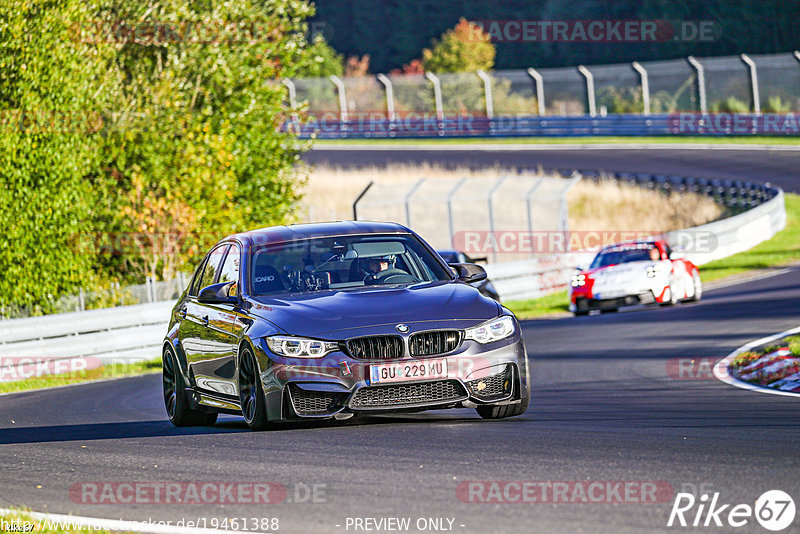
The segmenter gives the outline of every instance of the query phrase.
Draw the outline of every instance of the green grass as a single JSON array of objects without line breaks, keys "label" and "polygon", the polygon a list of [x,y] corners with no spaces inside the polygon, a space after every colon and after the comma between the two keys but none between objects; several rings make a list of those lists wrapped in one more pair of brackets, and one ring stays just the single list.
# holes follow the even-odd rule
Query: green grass
[{"label": "green grass", "polygon": [[568,296],[567,291],[560,291],[537,299],[504,301],[502,304],[512,311],[518,318],[522,319],[540,316],[566,312],[568,311]]},{"label": "green grass", "polygon": [[705,282],[711,281],[748,271],[759,269],[771,269],[780,267],[800,259],[800,195],[787,193],[785,197],[785,203],[787,219],[785,229],[766,241],[744,252],[725,258],[711,262],[700,267],[701,279]]},{"label": "green grass", "polygon": [[[746,251],[700,266],[701,280],[708,282],[754,270],[776,269],[800,259],[800,195],[787,193],[785,197],[787,220],[785,229],[778,233],[770,239]],[[568,301],[567,292],[563,291],[536,299],[509,301],[503,303],[521,319],[529,318],[567,311]]]},{"label": "green grass", "polygon": [[40,389],[44,388],[60,386],[103,379],[142,375],[160,371],[162,366],[161,359],[157,358],[149,361],[143,361],[126,364],[116,363],[85,371],[38,377],[15,381],[0,382],[0,393],[6,393]]},{"label": "green grass", "polygon": [[617,143],[648,144],[669,143],[704,144],[783,145],[800,145],[800,137],[782,136],[749,136],[727,137],[688,136],[628,137],[540,137],[472,138],[443,138],[403,139],[318,139],[313,142],[321,146],[328,144],[340,144],[344,143],[378,145],[407,145],[426,144],[449,145],[474,144],[592,144]]}]

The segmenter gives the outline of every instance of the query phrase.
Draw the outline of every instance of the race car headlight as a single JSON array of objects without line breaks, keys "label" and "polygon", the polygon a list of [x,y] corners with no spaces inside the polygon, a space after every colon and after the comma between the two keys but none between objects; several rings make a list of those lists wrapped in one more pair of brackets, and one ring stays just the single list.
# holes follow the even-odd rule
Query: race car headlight
[{"label": "race car headlight", "polygon": [[572,279],[571,284],[574,287],[580,287],[586,284],[586,275],[584,274],[575,274],[577,275],[573,275]]},{"label": "race car headlight", "polygon": [[482,344],[493,342],[506,338],[513,334],[515,330],[514,321],[510,316],[504,316],[472,328],[465,329],[465,339],[470,339]]},{"label": "race car headlight", "polygon": [[269,348],[272,352],[278,355],[291,357],[312,358],[320,358],[331,352],[339,349],[339,343],[333,342],[289,336],[270,336],[265,338]]},{"label": "race car headlight", "polygon": [[659,264],[655,264],[647,267],[647,277],[651,278],[655,278],[661,271],[663,267]]}]

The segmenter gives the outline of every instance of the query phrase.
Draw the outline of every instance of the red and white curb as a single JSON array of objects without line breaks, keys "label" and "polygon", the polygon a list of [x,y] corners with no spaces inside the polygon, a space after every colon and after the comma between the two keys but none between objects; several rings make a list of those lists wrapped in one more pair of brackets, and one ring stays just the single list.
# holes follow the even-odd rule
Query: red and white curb
[{"label": "red and white curb", "polygon": [[800,397],[800,393],[769,388],[749,383],[734,377],[729,373],[728,368],[731,362],[741,353],[790,335],[800,333],[800,326],[792,329],[759,339],[750,342],[740,347],[716,363],[713,372],[714,376],[726,384],[743,389],[776,395],[796,397]]}]

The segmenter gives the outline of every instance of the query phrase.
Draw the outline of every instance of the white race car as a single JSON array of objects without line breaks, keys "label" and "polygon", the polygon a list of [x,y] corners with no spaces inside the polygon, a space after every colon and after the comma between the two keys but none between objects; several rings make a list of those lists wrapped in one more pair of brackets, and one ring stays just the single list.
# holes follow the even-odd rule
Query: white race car
[{"label": "white race car", "polygon": [[579,271],[573,275],[570,286],[570,300],[569,309],[577,316],[587,314],[591,311],[614,312],[624,306],[656,303],[668,306],[682,300],[701,300],[702,288],[698,268],[689,260],[674,256],[665,240],[624,243],[605,247],[597,254],[588,269]]}]

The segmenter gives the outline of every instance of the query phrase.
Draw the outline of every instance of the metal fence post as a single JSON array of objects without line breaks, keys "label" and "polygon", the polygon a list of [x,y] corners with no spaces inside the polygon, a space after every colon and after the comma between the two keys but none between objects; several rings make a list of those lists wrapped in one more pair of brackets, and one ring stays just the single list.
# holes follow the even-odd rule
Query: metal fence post
[{"label": "metal fence post", "polygon": [[426,179],[421,177],[410,189],[407,193],[404,198],[405,209],[406,215],[406,226],[410,228],[411,224],[410,207],[410,200],[415,191],[419,188]]},{"label": "metal fence post", "polygon": [[354,201],[352,206],[353,214],[353,220],[358,220],[357,207],[358,204],[372,186],[373,186],[374,182],[370,181],[367,185],[361,192]]},{"label": "metal fence post", "polygon": [[390,79],[386,75],[382,74],[378,74],[377,77],[378,81],[384,86],[387,116],[390,122],[395,120],[395,112],[393,92],[393,86]]},{"label": "metal fence post", "polygon": [[[527,214],[528,230],[531,235],[531,240],[533,236],[533,228],[531,208],[531,199],[533,194],[544,181],[544,178],[539,178],[532,187],[528,190],[526,194],[525,199],[527,210]],[[535,246],[532,250],[532,256],[536,256]]]},{"label": "metal fence post", "polygon": [[650,106],[650,101],[649,80],[647,71],[641,64],[634,60],[631,64],[634,70],[636,70],[640,77],[640,85],[642,93],[643,107],[643,114],[646,116],[650,115],[651,111]]},{"label": "metal fence post", "polygon": [[577,68],[580,73],[585,77],[586,83],[587,101],[590,117],[596,117],[596,104],[593,74],[583,65],[579,65]]},{"label": "metal fence post", "polygon": [[456,184],[453,188],[448,194],[446,198],[448,217],[448,224],[450,235],[451,246],[455,249],[454,231],[454,227],[452,209],[452,200],[454,196],[463,183],[468,179],[466,178],[461,178]]},{"label": "metal fence post", "polygon": [[[506,180],[508,176],[501,176],[490,189],[487,195],[487,200],[489,220],[490,234],[494,240],[496,236],[494,235],[495,231],[493,204],[493,196],[496,191],[502,184]],[[493,261],[496,261],[497,255],[496,245],[494,250],[492,252]]]},{"label": "metal fence post", "polygon": [[292,111],[291,116],[291,127],[299,131],[299,118],[295,110],[297,109],[296,92],[296,87],[293,81],[289,79],[284,79],[280,81],[287,88],[289,100],[289,104]]},{"label": "metal fence post", "polygon": [[347,106],[346,93],[344,84],[341,78],[335,75],[330,75],[330,79],[336,87],[338,96],[340,112],[340,120],[343,124],[348,119]]},{"label": "metal fence post", "polygon": [[754,61],[746,54],[741,54],[742,61],[746,64],[749,69],[749,74],[752,104],[752,109],[756,115],[760,115],[761,113],[759,89],[758,84],[757,67]]},{"label": "metal fence post", "polygon": [[[568,218],[568,210],[567,195],[569,191],[582,177],[579,173],[574,172],[570,180],[560,194],[559,213],[559,230],[565,234],[565,239],[569,229]],[[567,246],[565,250],[569,251],[569,239],[566,239]]]},{"label": "metal fence post", "polygon": [[697,59],[690,55],[687,60],[691,66],[695,69],[697,76],[697,82],[696,86],[698,95],[700,112],[702,114],[707,114],[708,112],[707,106],[705,78],[704,73],[704,69],[701,63]]},{"label": "metal fence post", "polygon": [[543,83],[543,78],[537,70],[533,68],[528,68],[527,71],[528,75],[534,80],[536,89],[536,93],[538,113],[539,116],[544,116],[546,111],[545,108],[545,99]]},{"label": "metal fence post", "polygon": [[477,73],[478,77],[483,81],[484,86],[485,108],[488,120],[493,118],[493,101],[492,84],[490,76],[486,75],[488,74],[482,70],[478,70]]},{"label": "metal fence post", "polygon": [[82,287],[79,290],[79,311],[85,311],[85,293]]}]

